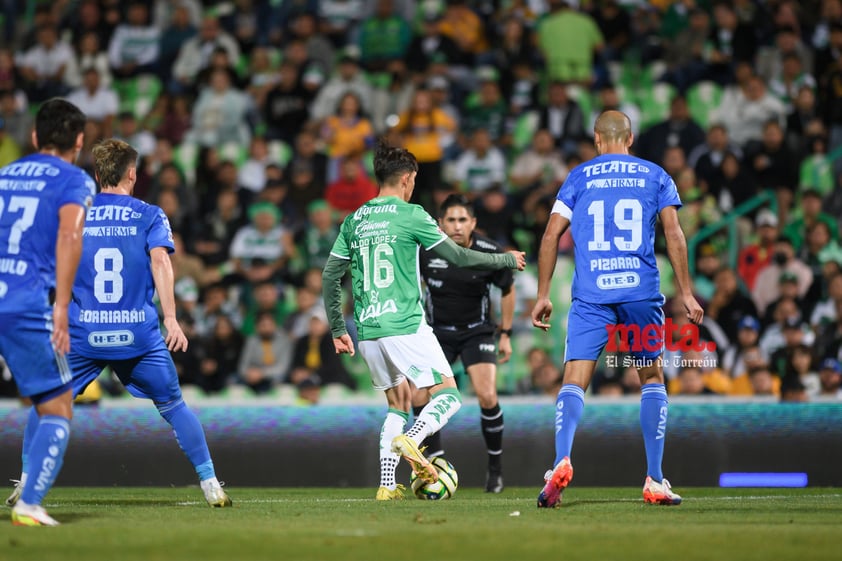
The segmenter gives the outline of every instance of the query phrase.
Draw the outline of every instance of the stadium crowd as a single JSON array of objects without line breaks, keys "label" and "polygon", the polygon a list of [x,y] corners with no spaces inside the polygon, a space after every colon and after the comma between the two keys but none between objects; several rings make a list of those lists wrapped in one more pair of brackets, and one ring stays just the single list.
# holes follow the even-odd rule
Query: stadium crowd
[{"label": "stadium crowd", "polygon": [[[44,2],[4,1],[0,50],[0,167],[31,150],[32,110],[49,97],[62,96],[79,106],[89,118],[79,165],[92,172],[91,146],[113,135],[136,146],[142,157],[135,195],[164,209],[174,229],[179,318],[191,341],[188,352],[174,354],[182,381],[212,395],[238,384],[257,394],[272,393],[281,383],[295,386],[301,399],[315,403],[324,385],[368,390],[365,374],[334,354],[321,300],[321,271],[343,218],[378,192],[371,173],[370,149],[379,135],[407,148],[418,157],[417,201],[431,211],[452,191],[464,192],[475,204],[478,229],[501,244],[521,248],[533,261],[559,185],[573,167],[593,157],[592,124],[602,109],[624,110],[636,129],[635,154],[664,166],[676,182],[684,204],[679,214],[688,239],[725,217],[733,218],[737,237],[726,237],[724,227],[691,246],[696,291],[707,312],[700,336],[716,350],[666,351],[665,366],[671,394],[774,395],[791,401],[842,395],[842,249],[839,245],[839,218],[842,214],[842,0],[662,0],[658,1],[464,0],[148,0],[59,0]],[[555,395],[561,383],[558,347],[534,336],[528,320],[535,292],[534,274],[519,275],[515,352],[520,358],[515,392]],[[620,362],[603,364],[592,389],[599,395],[639,392],[637,377]],[[669,299],[664,308],[677,339],[686,321]],[[558,254],[569,257],[572,241],[563,237]],[[728,259],[729,244],[739,243],[736,263]]]}]

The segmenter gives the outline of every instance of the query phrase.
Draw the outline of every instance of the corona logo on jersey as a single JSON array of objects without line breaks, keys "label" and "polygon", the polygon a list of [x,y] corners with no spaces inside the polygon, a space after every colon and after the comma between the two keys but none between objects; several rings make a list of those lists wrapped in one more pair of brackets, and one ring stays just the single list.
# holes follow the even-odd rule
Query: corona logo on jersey
[{"label": "corona logo on jersey", "polygon": [[656,352],[660,350],[687,352],[692,351],[716,351],[716,344],[711,341],[704,341],[700,338],[699,326],[689,323],[678,326],[668,317],[663,325],[655,324],[643,325],[609,324],[605,326],[608,333],[608,340],[605,350],[609,352]]}]

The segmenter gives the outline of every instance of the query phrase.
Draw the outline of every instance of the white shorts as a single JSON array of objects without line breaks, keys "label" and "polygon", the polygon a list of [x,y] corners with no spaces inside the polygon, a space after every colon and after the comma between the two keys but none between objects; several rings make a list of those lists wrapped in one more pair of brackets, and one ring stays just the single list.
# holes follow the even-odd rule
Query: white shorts
[{"label": "white shorts", "polygon": [[418,388],[426,388],[442,383],[442,378],[454,376],[452,370],[432,330],[426,322],[422,322],[417,333],[384,337],[377,339],[360,341],[358,347],[371,372],[373,387],[377,390],[384,390],[398,386],[406,377]]}]

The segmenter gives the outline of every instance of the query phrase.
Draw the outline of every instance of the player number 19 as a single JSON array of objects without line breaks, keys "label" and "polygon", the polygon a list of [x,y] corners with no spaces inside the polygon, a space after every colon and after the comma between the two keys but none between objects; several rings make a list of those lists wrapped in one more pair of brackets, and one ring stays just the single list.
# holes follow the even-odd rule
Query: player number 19
[{"label": "player number 19", "polygon": [[94,268],[96,272],[94,280],[94,294],[98,302],[103,303],[114,303],[119,302],[123,294],[123,279],[120,273],[123,268],[123,256],[121,252],[118,248],[100,248],[94,256]]},{"label": "player number 19", "polygon": [[368,292],[371,288],[372,280],[375,287],[381,289],[388,287],[394,282],[394,268],[389,258],[393,256],[393,249],[389,244],[381,243],[374,246],[373,253],[373,259],[370,259],[372,251],[369,245],[362,246],[360,250],[363,266],[363,290]]},{"label": "player number 19", "polygon": [[[629,239],[619,236],[613,238],[614,245],[621,251],[636,251],[642,243],[642,205],[638,199],[619,199],[614,207],[613,214],[613,222],[619,230],[629,231],[630,235]],[[609,251],[611,247],[611,242],[605,240],[605,200],[593,200],[588,208],[588,214],[594,217],[594,239],[588,242],[588,251]],[[631,218],[626,218],[627,211],[631,211]]]}]

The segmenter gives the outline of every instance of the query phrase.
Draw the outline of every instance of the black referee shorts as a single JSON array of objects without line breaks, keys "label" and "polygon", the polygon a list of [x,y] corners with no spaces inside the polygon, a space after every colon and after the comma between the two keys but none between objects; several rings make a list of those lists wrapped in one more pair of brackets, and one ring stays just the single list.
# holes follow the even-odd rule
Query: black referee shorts
[{"label": "black referee shorts", "polygon": [[497,347],[494,329],[485,328],[470,330],[453,331],[434,329],[434,332],[441,346],[448,361],[452,364],[460,356],[465,369],[475,364],[486,363],[497,364]]}]

